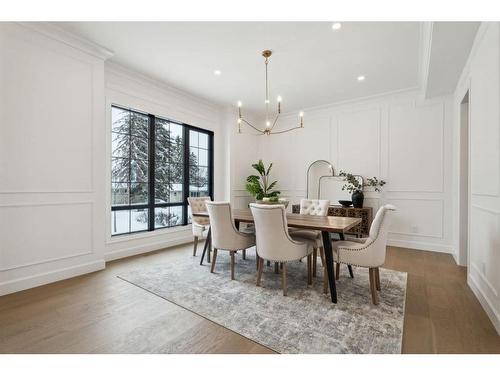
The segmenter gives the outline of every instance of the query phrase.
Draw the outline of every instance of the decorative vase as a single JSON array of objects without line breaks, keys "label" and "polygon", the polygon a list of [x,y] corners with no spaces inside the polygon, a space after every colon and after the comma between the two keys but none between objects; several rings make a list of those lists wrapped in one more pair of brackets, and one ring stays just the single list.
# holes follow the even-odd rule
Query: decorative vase
[{"label": "decorative vase", "polygon": [[362,191],[361,191],[358,190],[353,193],[351,198],[352,198],[353,207],[357,208],[361,208],[363,207],[364,195]]}]

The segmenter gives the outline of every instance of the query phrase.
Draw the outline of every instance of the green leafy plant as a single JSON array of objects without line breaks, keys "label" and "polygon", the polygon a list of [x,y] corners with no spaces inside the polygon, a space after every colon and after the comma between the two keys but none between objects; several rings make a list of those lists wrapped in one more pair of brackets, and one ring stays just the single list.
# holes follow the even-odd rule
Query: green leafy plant
[{"label": "green leafy plant", "polygon": [[380,192],[382,187],[387,183],[383,180],[379,180],[377,177],[367,178],[364,184],[358,179],[358,177],[348,172],[340,171],[339,176],[343,177],[346,183],[343,185],[342,190],[347,190],[351,194],[356,191],[362,191],[366,187],[374,187],[375,192]]},{"label": "green leafy plant", "polygon": [[269,175],[273,164],[271,163],[267,169],[261,159],[256,163],[251,166],[258,172],[258,175],[251,175],[247,177],[246,190],[257,200],[261,200],[264,198],[270,198],[271,201],[278,201],[280,191],[274,190],[273,189],[276,185],[278,181],[269,182]]}]

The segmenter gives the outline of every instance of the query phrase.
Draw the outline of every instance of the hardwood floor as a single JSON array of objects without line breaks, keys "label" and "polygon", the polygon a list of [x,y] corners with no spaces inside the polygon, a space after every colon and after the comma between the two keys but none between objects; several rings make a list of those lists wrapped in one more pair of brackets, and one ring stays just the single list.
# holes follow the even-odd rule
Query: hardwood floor
[{"label": "hardwood floor", "polygon": [[[192,245],[187,245],[108,263],[105,270],[21,292],[0,297],[0,353],[273,353],[269,349],[258,344],[165,300],[119,279],[115,276],[124,270],[176,256],[181,252],[191,257]],[[385,267],[409,272],[403,342],[403,353],[500,353],[500,339],[478,301],[466,284],[466,270],[462,267],[457,267],[450,255],[398,248],[389,248]],[[341,268],[341,273],[348,270]]]}]

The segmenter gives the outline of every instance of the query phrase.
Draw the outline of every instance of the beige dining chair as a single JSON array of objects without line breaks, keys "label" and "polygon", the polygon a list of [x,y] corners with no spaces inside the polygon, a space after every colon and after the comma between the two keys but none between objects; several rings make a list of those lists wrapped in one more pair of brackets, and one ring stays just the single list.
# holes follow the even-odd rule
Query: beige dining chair
[{"label": "beige dining chair", "polygon": [[[210,226],[210,222],[209,218],[203,217],[198,217],[192,216],[192,232],[194,237],[193,256],[196,256],[197,247],[199,239],[207,238],[208,232]],[[208,195],[203,197],[188,197],[187,199],[192,213],[206,212],[207,210],[205,202],[212,200]]]},{"label": "beige dining chair", "polygon": [[[315,242],[312,259],[312,277],[316,277],[317,271],[317,264],[318,248],[323,268],[323,288],[325,293],[327,293],[328,284],[327,277],[327,271],[326,271],[324,254],[323,243],[321,231],[300,229],[290,231],[290,235],[295,239],[306,239]],[[305,199],[301,199],[300,204],[300,215],[327,216],[330,203],[330,200]]]},{"label": "beige dining chair", "polygon": [[230,252],[231,262],[231,279],[234,280],[235,253],[239,250],[244,250],[253,246],[255,246],[255,236],[252,234],[240,232],[235,226],[231,211],[231,207],[229,202],[206,202],[211,226],[211,232],[212,244],[214,248],[211,268],[211,272],[214,272],[217,255],[219,250],[225,250]]},{"label": "beige dining chair", "polygon": [[287,274],[287,263],[307,257],[308,284],[310,284],[311,276],[311,257],[315,241],[308,240],[304,239],[300,241],[294,240],[288,232],[286,213],[284,205],[277,205],[253,204],[250,205],[255,224],[256,238],[256,245],[258,256],[258,263],[257,286],[260,286],[264,265],[264,260],[276,262],[282,265],[282,281],[283,295],[287,296],[287,284],[286,280]]},{"label": "beige dining chair", "polygon": [[369,277],[371,294],[373,304],[378,305],[378,296],[377,291],[381,290],[379,271],[379,267],[383,265],[385,261],[388,231],[393,213],[396,209],[394,205],[387,204],[379,208],[370,228],[369,237],[365,238],[353,238],[348,241],[336,241],[332,242],[332,246],[334,253],[334,259],[337,264],[337,268],[336,277],[339,278],[339,263],[355,266],[369,268]]}]

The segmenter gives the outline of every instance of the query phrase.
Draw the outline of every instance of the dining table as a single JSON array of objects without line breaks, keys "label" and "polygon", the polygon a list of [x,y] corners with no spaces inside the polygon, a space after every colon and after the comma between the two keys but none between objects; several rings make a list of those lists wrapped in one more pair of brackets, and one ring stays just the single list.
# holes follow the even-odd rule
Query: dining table
[{"label": "dining table", "polygon": [[[335,273],[333,264],[332,233],[337,233],[340,240],[344,240],[345,233],[361,222],[361,218],[330,216],[321,216],[287,213],[287,225],[294,228],[321,231],[330,292],[331,299],[333,303],[337,303],[337,295],[335,279]],[[236,228],[239,229],[240,223],[255,223],[250,209],[232,209],[232,217],[235,223]],[[202,265],[208,247],[211,246],[211,228],[209,228],[200,263]],[[209,217],[208,212],[199,212],[191,214],[194,217]],[[352,269],[348,268],[352,278],[353,276]]]}]

